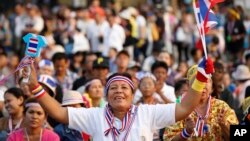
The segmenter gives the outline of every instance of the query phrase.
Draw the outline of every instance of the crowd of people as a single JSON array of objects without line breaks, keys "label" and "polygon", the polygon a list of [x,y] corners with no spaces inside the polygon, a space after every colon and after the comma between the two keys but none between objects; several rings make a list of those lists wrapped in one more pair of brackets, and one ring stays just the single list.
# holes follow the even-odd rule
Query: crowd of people
[{"label": "crowd of people", "polygon": [[[158,7],[153,0],[137,7],[125,7],[117,8],[114,1],[110,1],[105,7],[101,6],[99,0],[93,0],[88,7],[70,7],[62,4],[48,5],[44,3],[16,3],[11,12],[0,11],[0,80],[7,76],[9,77],[0,86],[0,140],[16,141],[31,140],[95,141],[104,140],[151,140],[155,141],[170,140],[229,140],[229,133],[230,125],[250,125],[250,60],[249,39],[250,19],[241,6],[216,5],[213,9],[218,19],[218,25],[207,33],[206,40],[208,59],[204,59],[204,51],[198,33],[192,8],[192,2],[186,1],[180,2],[178,11],[170,6]],[[25,43],[22,38],[28,33],[32,33],[44,36],[48,44],[41,52],[31,65],[31,75],[25,67],[17,73],[13,74],[25,54]],[[26,78],[30,79],[28,83],[23,82]]]}]

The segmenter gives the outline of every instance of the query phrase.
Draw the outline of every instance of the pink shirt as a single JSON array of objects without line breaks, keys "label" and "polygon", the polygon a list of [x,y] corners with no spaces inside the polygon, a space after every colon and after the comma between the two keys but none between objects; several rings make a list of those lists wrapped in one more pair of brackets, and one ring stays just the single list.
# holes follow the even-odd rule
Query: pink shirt
[{"label": "pink shirt", "polygon": [[[43,129],[42,137],[41,141],[60,141],[60,139],[58,135],[52,131],[47,129]],[[21,128],[21,129],[15,131],[11,133],[7,139],[7,141],[25,141],[24,139],[25,133],[23,129],[25,128]]]}]

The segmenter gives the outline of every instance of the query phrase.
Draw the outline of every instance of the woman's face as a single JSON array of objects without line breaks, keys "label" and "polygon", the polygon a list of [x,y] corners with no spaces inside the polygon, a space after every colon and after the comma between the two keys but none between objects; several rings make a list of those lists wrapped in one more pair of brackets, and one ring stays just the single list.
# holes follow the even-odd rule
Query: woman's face
[{"label": "woman's face", "polygon": [[202,92],[202,95],[201,100],[204,100],[208,98],[212,92],[212,79],[211,78],[209,79],[208,80],[205,87]]},{"label": "woman's face", "polygon": [[26,121],[31,128],[35,128],[42,127],[43,124],[45,120],[45,113],[41,106],[32,106],[28,107],[28,108],[26,112]]},{"label": "woman's face", "polygon": [[89,87],[88,93],[91,99],[96,99],[97,98],[98,99],[103,97],[103,86],[100,80],[93,80],[93,83],[92,81]]},{"label": "woman's face", "polygon": [[17,113],[22,107],[23,99],[22,97],[20,98],[15,97],[14,95],[10,93],[6,93],[5,95],[4,93],[4,101],[5,107],[9,114],[12,115]]},{"label": "woman's face", "polygon": [[108,102],[111,106],[111,107],[115,109],[124,110],[129,109],[132,103],[134,96],[134,95],[130,86],[127,82],[121,81],[115,81],[111,83],[109,88],[108,91],[107,98]]},{"label": "woman's face", "polygon": [[156,91],[155,82],[153,81],[154,80],[148,77],[146,77],[142,79],[139,85],[140,86],[140,90],[142,93],[143,97],[149,97],[153,96],[154,92]]}]

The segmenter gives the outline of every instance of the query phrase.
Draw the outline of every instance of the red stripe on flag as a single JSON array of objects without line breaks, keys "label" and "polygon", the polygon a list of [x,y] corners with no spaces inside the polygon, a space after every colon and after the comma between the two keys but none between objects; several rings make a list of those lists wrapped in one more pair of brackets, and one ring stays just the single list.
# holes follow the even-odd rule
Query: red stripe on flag
[{"label": "red stripe on flag", "polygon": [[31,41],[39,41],[35,38],[30,38]]},{"label": "red stripe on flag", "polygon": [[28,49],[29,52],[36,53],[36,50],[34,50]]}]

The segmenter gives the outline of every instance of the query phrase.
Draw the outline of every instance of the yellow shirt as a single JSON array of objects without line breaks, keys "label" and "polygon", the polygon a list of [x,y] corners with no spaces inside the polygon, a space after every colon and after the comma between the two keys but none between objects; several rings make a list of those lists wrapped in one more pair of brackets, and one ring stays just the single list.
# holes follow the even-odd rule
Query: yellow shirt
[{"label": "yellow shirt", "polygon": [[[225,114],[224,118],[225,124],[226,126],[230,126],[231,124],[235,125],[238,124],[238,120],[235,113],[233,109],[232,109],[223,101],[213,98],[211,100],[211,107],[210,109],[208,118],[205,120],[205,124],[207,124],[209,128],[207,133],[205,133],[203,137],[198,137],[194,136],[194,132],[190,138],[187,139],[190,141],[223,141],[222,129],[219,124],[220,121],[218,119],[219,112],[223,109],[226,111]],[[165,131],[164,135],[165,141],[169,141],[177,135],[180,135],[181,132],[185,126],[184,124],[184,120],[178,122],[173,125],[166,128]],[[197,119],[197,116],[195,112],[192,112],[190,116],[194,119],[195,123]]]}]

